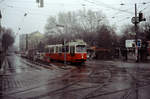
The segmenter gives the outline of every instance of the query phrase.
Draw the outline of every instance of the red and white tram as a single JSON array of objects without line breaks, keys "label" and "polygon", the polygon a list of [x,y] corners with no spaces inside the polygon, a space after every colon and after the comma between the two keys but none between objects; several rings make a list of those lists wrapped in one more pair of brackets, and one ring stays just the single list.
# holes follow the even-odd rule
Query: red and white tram
[{"label": "red and white tram", "polygon": [[85,62],[87,58],[86,43],[82,40],[76,40],[78,41],[70,42],[69,42],[63,45],[62,44],[52,45],[47,45],[45,49],[46,49],[45,58],[46,61],[49,62],[53,60],[62,61],[64,61],[72,63],[83,63]]}]

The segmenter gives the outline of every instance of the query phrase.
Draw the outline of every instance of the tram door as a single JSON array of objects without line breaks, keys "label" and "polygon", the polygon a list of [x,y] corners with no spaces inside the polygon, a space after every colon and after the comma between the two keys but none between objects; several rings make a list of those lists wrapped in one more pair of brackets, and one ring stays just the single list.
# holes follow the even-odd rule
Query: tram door
[{"label": "tram door", "polygon": [[70,52],[71,56],[74,56],[75,54],[75,46],[70,46]]}]

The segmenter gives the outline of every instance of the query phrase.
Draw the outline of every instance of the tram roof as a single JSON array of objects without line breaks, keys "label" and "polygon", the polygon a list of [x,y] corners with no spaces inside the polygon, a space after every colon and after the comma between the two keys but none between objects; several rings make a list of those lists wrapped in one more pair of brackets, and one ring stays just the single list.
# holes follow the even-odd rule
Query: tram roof
[{"label": "tram roof", "polygon": [[[75,41],[68,42],[64,45],[87,45],[86,42],[85,42],[82,40],[77,40]],[[55,45],[49,45],[45,46],[48,48],[53,47],[55,47],[58,46],[56,47],[63,46],[63,44],[57,44]]]},{"label": "tram roof", "polygon": [[62,44],[57,44],[55,45],[48,45],[45,47],[49,47],[47,48],[52,47],[58,46],[57,47],[62,46]]},{"label": "tram roof", "polygon": [[72,42],[68,42],[67,45],[85,45],[87,44],[83,41],[76,41]]}]

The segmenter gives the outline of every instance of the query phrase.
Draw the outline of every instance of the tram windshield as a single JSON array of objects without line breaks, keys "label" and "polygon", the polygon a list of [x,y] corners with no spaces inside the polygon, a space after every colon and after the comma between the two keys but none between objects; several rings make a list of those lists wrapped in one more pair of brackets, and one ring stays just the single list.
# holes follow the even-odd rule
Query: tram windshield
[{"label": "tram windshield", "polygon": [[76,48],[76,52],[86,52],[86,46],[84,45],[77,45]]}]

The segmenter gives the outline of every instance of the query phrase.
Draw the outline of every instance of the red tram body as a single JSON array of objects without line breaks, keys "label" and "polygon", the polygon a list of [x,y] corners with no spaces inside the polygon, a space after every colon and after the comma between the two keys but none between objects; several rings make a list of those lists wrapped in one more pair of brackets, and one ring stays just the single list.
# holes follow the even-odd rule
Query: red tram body
[{"label": "red tram body", "polygon": [[47,45],[45,49],[46,49],[45,58],[44,57],[45,61],[49,62],[53,60],[60,61],[64,61],[72,63],[83,63],[85,62],[87,58],[86,43],[81,40],[78,40],[74,42],[69,42],[64,45],[60,44],[54,45]]}]

